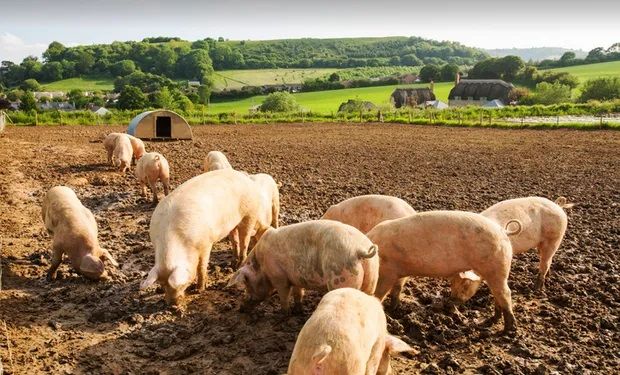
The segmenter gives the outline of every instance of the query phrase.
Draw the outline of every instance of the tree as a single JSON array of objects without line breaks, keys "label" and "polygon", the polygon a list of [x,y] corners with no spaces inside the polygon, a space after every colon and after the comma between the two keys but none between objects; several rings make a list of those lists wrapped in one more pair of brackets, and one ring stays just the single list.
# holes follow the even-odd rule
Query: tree
[{"label": "tree", "polygon": [[581,95],[579,99],[582,102],[586,102],[590,100],[598,100],[602,101],[609,100],[620,99],[620,77],[609,77],[607,78],[600,78],[587,81],[583,86]]},{"label": "tree", "polygon": [[144,109],[147,105],[147,99],[144,93],[138,88],[130,85],[127,85],[123,87],[118,100],[118,108],[123,109]]},{"label": "tree", "polygon": [[41,86],[36,79],[26,79],[22,84],[20,87],[25,91],[39,91],[41,88]]},{"label": "tree", "polygon": [[555,104],[569,102],[571,101],[571,89],[569,86],[563,85],[557,82],[552,84],[546,82],[542,82],[538,84],[537,83],[535,92],[532,97],[532,99],[535,103],[548,105],[551,104]]},{"label": "tree", "polygon": [[441,77],[441,81],[446,82],[452,81],[456,79],[456,75],[457,75],[459,71],[459,67],[455,64],[445,64],[441,69],[440,75]]},{"label": "tree", "polygon": [[336,72],[335,72],[331,74],[330,75],[328,79],[329,82],[337,82],[341,80],[341,79],[340,75]]},{"label": "tree", "polygon": [[42,54],[46,62],[59,61],[63,59],[66,48],[64,45],[57,41],[53,41],[48,47],[46,51]]},{"label": "tree", "polygon": [[27,111],[36,110],[37,106],[36,100],[33,93],[29,91],[27,91],[21,98],[20,110]]},{"label": "tree", "polygon": [[110,68],[111,73],[115,76],[120,76],[122,77],[130,74],[137,70],[134,61],[125,59],[117,62],[111,65]]},{"label": "tree", "polygon": [[264,112],[290,112],[295,111],[299,109],[299,105],[296,101],[295,97],[291,94],[287,92],[276,92],[268,95],[265,99],[259,109]]},{"label": "tree", "polygon": [[45,82],[51,82],[63,79],[63,67],[61,63],[57,61],[52,61],[44,64],[41,72],[41,80]]},{"label": "tree", "polygon": [[180,58],[177,64],[177,71],[180,76],[190,79],[200,79],[206,75],[208,76],[212,74],[213,70],[212,61],[207,49],[194,49]]},{"label": "tree", "polygon": [[570,51],[567,52],[566,52],[561,56],[560,61],[563,64],[561,65],[566,65],[572,61],[575,60],[576,56],[576,55],[574,52]]},{"label": "tree", "polygon": [[170,91],[167,87],[164,87],[155,94],[152,103],[154,107],[166,109],[174,109],[174,99]]},{"label": "tree", "polygon": [[75,69],[78,74],[91,74],[90,70],[95,63],[95,59],[91,53],[85,50],[80,50],[75,58]]},{"label": "tree", "polygon": [[420,79],[424,82],[437,81],[441,78],[441,72],[439,68],[437,66],[433,65],[425,65],[420,71],[419,75]]},{"label": "tree", "polygon": [[586,58],[587,61],[594,62],[601,61],[605,59],[605,51],[602,47],[599,47],[592,49],[588,54]]},{"label": "tree", "polygon": [[501,76],[501,78],[507,81],[513,81],[517,75],[520,70],[524,68],[525,64],[521,58],[517,56],[512,56],[508,55],[496,61],[499,65],[499,69]]}]

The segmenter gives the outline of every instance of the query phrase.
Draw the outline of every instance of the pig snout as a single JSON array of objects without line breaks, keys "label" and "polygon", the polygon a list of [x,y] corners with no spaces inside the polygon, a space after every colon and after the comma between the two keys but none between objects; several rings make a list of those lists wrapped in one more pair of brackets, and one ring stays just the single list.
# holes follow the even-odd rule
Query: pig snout
[{"label": "pig snout", "polygon": [[467,272],[462,272],[452,278],[451,283],[451,293],[450,297],[453,302],[457,303],[462,304],[468,301],[478,290],[482,280],[478,275],[471,271],[465,271]]}]

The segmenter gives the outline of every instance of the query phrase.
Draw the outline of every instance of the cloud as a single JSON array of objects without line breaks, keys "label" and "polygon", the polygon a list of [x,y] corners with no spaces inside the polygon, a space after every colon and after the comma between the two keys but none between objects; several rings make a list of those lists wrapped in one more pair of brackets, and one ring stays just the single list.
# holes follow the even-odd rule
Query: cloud
[{"label": "cloud", "polygon": [[13,34],[6,32],[0,34],[0,60],[8,60],[17,63],[21,62],[24,58],[31,55],[39,57],[47,49],[47,45],[43,43],[33,43],[31,44],[27,43],[19,37]]}]

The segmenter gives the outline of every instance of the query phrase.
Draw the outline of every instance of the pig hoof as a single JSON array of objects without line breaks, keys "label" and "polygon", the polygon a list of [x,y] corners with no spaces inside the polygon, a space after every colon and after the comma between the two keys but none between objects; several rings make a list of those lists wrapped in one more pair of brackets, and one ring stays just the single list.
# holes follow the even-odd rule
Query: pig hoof
[{"label": "pig hoof", "polygon": [[56,274],[51,273],[47,273],[46,278],[47,281],[50,282],[51,282],[56,280]]},{"label": "pig hoof", "polygon": [[501,331],[501,335],[508,335],[515,334],[517,331],[517,327],[513,325],[514,326],[507,326]]}]

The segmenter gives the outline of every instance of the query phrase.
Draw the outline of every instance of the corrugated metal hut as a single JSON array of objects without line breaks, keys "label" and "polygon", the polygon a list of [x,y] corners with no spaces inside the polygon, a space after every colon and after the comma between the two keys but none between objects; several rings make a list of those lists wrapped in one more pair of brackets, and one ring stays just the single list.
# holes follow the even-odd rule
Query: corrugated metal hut
[{"label": "corrugated metal hut", "polygon": [[192,139],[193,136],[191,128],[185,119],[177,113],[166,110],[154,110],[141,113],[132,119],[127,130],[127,133],[136,137],[143,139],[163,140],[170,139]]}]

